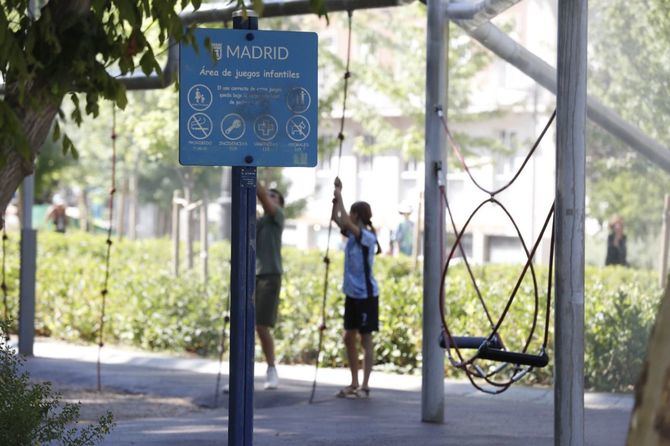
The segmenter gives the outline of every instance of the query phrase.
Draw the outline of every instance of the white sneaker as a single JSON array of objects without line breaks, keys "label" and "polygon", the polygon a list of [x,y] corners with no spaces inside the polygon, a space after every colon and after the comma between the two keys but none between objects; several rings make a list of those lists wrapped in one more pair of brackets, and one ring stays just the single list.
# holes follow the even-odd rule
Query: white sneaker
[{"label": "white sneaker", "polygon": [[223,387],[223,390],[222,390],[224,394],[229,394],[230,391],[229,384],[225,384]]},{"label": "white sneaker", "polygon": [[265,390],[271,389],[275,389],[278,387],[279,381],[278,375],[275,366],[268,366],[266,374],[266,381],[264,387]]}]

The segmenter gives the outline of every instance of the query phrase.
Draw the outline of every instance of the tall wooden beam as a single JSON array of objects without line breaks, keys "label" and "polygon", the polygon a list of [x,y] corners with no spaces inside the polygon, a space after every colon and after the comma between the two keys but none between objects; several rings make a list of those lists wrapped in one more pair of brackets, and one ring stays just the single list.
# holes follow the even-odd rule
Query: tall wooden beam
[{"label": "tall wooden beam", "polygon": [[440,213],[441,208],[436,166],[444,160],[446,137],[436,110],[438,106],[447,109],[447,69],[448,23],[445,12],[449,0],[427,0],[427,9],[426,109],[425,114],[425,166],[424,219],[425,223],[424,240],[423,322],[422,373],[422,421],[429,422],[442,423],[444,418],[444,351],[439,347],[438,338],[441,331],[441,325],[438,301],[441,275],[442,255],[440,232],[444,230]]},{"label": "tall wooden beam", "polygon": [[587,53],[587,0],[558,0],[557,116],[556,181],[556,246],[555,297],[555,445],[560,446],[580,446],[584,444],[584,234],[585,208],[585,148]]}]

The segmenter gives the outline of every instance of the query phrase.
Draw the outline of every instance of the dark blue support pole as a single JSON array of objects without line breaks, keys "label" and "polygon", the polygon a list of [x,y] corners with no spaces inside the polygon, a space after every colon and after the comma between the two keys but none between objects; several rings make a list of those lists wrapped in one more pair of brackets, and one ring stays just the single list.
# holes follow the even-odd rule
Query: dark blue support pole
[{"label": "dark blue support pole", "polygon": [[[230,380],[228,442],[229,446],[251,446],[253,441],[253,410],[255,315],[253,296],[255,284],[256,208],[256,167],[232,167],[231,273]],[[234,29],[258,29],[258,20],[249,9],[246,16],[238,13],[233,19]],[[254,159],[248,156],[247,162],[252,163]]]},{"label": "dark blue support pole", "polygon": [[232,172],[232,196],[231,297],[230,368],[229,429],[229,445],[244,446],[252,444],[253,424],[254,347],[254,315],[253,294],[255,283],[255,244],[256,222],[255,218],[256,196],[256,167],[233,167]]}]

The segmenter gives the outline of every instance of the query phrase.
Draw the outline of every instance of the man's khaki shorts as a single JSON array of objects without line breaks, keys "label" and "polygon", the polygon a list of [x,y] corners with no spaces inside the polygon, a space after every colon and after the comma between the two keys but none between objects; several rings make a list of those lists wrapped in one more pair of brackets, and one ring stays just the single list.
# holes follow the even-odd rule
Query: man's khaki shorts
[{"label": "man's khaki shorts", "polygon": [[265,274],[256,276],[255,301],[256,321],[256,325],[271,327],[275,326],[277,318],[279,300],[281,285],[281,274]]}]

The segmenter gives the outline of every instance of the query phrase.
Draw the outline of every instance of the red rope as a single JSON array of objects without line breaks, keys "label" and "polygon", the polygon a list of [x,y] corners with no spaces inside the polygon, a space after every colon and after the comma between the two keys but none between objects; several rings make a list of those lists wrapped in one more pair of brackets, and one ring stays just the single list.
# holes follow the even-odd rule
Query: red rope
[{"label": "red rope", "polygon": [[112,238],[114,202],[114,195],[116,191],[116,141],[117,137],[116,130],[116,109],[114,104],[113,106],[111,139],[112,145],[111,174],[111,184],[109,192],[109,218],[107,231],[105,265],[105,273],[103,285],[101,292],[101,310],[99,323],[98,338],[97,375],[97,390],[101,392],[101,351],[104,344],[104,326],[105,320],[106,302],[109,290],[111,248],[113,243]]},{"label": "red rope", "polygon": [[[327,239],[327,245],[323,261],[325,265],[323,292],[321,311],[321,323],[319,326],[319,336],[317,353],[315,363],[315,372],[309,401],[310,405],[314,399],[317,383],[317,378],[324,334],[327,327],[326,322],[326,310],[330,263],[329,253],[333,224],[332,218],[329,218],[329,223]],[[337,174],[336,176],[339,177],[341,166],[341,160],[343,147],[343,143],[345,138],[344,132],[349,80],[351,76],[350,68],[352,32],[352,21],[353,11],[347,11],[348,17],[348,34],[346,64],[345,72],[343,78],[344,83],[343,88],[342,111],[340,119],[340,127],[338,135],[339,145],[338,151]]]},{"label": "red rope", "polygon": [[[519,364],[514,365],[512,377],[502,382],[493,380],[492,377],[504,369],[507,363],[486,374],[475,362],[478,358],[477,353],[466,359],[454,341],[447,323],[445,307],[445,283],[450,263],[457,249],[459,249],[480,302],[492,327],[491,331],[485,342],[491,342],[497,334],[508,313],[526,274],[530,269],[534,290],[534,308],[532,325],[521,352],[526,353],[534,337],[539,313],[539,295],[536,275],[533,264],[534,257],[550,221],[552,221],[552,230],[550,250],[549,277],[548,282],[544,334],[541,351],[545,352],[548,340],[548,329],[550,318],[551,290],[552,283],[554,238],[553,227],[554,207],[553,203],[539,235],[529,252],[517,223],[506,208],[495,196],[508,188],[515,182],[542,140],[556,115],[555,111],[527,155],[522,164],[510,181],[497,190],[489,190],[481,186],[473,176],[457,143],[449,130],[442,110],[439,107],[436,111],[441,120],[444,128],[456,156],[473,183],[490,197],[479,204],[470,215],[462,228],[458,231],[449,205],[444,185],[440,186],[444,206],[448,212],[456,239],[451,249],[443,268],[439,298],[440,315],[448,344],[455,350],[458,360],[454,360],[448,350],[451,364],[464,371],[473,386],[482,391],[495,394],[503,392],[533,367],[522,368]],[[493,322],[476,280],[461,244],[461,240],[470,222],[481,208],[488,204],[493,204],[501,208],[512,224],[525,252],[527,260],[520,274],[503,311],[495,324]],[[494,390],[484,388],[474,380],[481,377],[488,384],[498,388]]]},{"label": "red rope", "polygon": [[[8,295],[8,288],[6,282],[6,273],[7,243],[8,237],[6,231],[6,221],[2,229],[2,260],[1,271],[2,275],[1,279],[0,288],[2,292],[3,299],[4,315],[4,322],[9,323]],[[7,341],[9,341],[9,332],[6,332],[5,335]],[[2,220],[4,223],[4,214]]]}]

